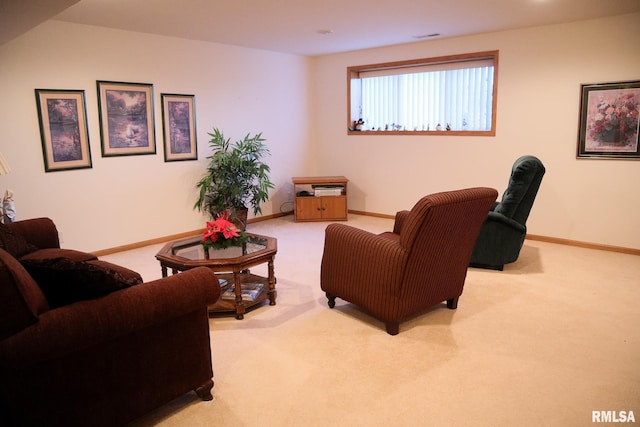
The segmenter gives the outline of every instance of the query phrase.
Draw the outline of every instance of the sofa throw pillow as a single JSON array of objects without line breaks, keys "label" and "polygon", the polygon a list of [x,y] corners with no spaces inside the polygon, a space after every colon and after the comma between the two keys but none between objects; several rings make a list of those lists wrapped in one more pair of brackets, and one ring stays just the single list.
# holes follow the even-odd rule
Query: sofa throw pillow
[{"label": "sofa throw pillow", "polygon": [[0,249],[0,341],[37,322],[39,314],[48,310],[48,305],[44,295],[33,279],[18,261],[5,250]]},{"label": "sofa throw pillow", "polygon": [[79,261],[63,257],[47,259],[20,259],[21,263],[32,276],[42,290],[51,308],[55,308],[81,301],[98,298],[119,290],[142,283],[142,277],[135,271],[101,260]]},{"label": "sofa throw pillow", "polygon": [[72,249],[52,248],[44,248],[31,252],[20,257],[17,258],[23,265],[28,264],[46,265],[56,259],[63,258],[78,262],[90,261],[99,259],[93,254]]},{"label": "sofa throw pillow", "polygon": [[11,231],[4,223],[0,223],[0,249],[4,249],[8,253],[17,258],[34,251],[38,249],[37,247],[31,244],[22,236]]}]

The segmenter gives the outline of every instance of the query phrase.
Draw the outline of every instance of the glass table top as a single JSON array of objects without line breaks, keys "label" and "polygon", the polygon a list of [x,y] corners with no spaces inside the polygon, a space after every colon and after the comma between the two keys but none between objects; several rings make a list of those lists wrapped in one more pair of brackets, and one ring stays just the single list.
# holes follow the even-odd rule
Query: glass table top
[{"label": "glass table top", "polygon": [[170,249],[172,255],[195,261],[209,259],[217,259],[236,258],[258,252],[264,250],[268,247],[268,242],[266,237],[252,234],[247,234],[247,241],[241,246],[234,246],[222,249],[210,248],[205,251],[201,241],[201,237],[195,237],[191,239],[177,243]]}]

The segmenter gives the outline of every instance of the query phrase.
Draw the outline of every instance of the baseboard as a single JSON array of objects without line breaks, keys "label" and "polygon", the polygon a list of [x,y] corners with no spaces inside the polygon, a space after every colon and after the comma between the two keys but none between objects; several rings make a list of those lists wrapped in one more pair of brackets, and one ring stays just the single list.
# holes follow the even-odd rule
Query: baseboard
[{"label": "baseboard", "polygon": [[631,248],[608,245],[585,242],[567,239],[536,235],[527,234],[525,239],[565,245],[570,246],[614,252],[640,256],[640,249]]},{"label": "baseboard", "polygon": [[[526,239],[558,244],[606,251],[615,252],[640,256],[640,249],[631,248],[608,245],[592,243],[560,238],[546,236],[526,234]],[[394,219],[396,215],[392,215],[373,213],[362,211],[350,210],[347,212],[360,215]]]},{"label": "baseboard", "polygon": [[[527,234],[525,239],[585,248],[640,256],[640,249],[631,248],[600,244],[546,236]],[[205,228],[186,232],[125,245],[91,252],[97,256],[102,256],[124,251],[136,249],[147,246],[157,244],[188,237],[204,232]],[[293,211],[289,212],[279,213],[252,218],[248,220],[249,224],[277,218],[293,214]],[[395,215],[382,214],[363,211],[351,210],[347,213],[389,219],[394,219]]]},{"label": "baseboard", "polygon": [[[97,256],[102,256],[125,251],[137,249],[143,247],[180,239],[203,233],[205,228],[194,230],[167,236],[152,239],[116,247],[94,251],[92,253]],[[287,212],[285,213],[280,213],[252,218],[247,221],[248,224],[264,221],[284,216],[293,214],[293,212]]]},{"label": "baseboard", "polygon": [[359,215],[376,217],[380,218],[393,219],[395,218],[395,215],[384,214],[368,212],[364,211],[352,210],[348,210],[348,213],[356,214]]},{"label": "baseboard", "polygon": [[275,213],[277,214],[266,215],[249,219],[248,222],[249,224],[254,223],[260,222],[268,220],[286,216],[295,214],[293,210],[286,212]]}]

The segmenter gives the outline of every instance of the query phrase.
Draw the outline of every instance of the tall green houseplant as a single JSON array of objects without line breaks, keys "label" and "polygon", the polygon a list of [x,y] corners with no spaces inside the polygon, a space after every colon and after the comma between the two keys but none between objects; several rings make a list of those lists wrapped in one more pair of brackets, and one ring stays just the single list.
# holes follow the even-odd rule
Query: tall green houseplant
[{"label": "tall green houseplant", "polygon": [[253,136],[249,134],[232,144],[217,127],[212,133],[207,133],[211,137],[209,144],[213,154],[208,157],[209,161],[207,171],[196,185],[199,191],[199,196],[193,208],[208,213],[214,218],[220,213],[229,210],[233,221],[238,222],[244,229],[249,204],[253,211],[254,215],[261,213],[261,204],[269,199],[269,190],[275,188],[269,177],[270,167],[262,160],[270,154],[261,132]]}]

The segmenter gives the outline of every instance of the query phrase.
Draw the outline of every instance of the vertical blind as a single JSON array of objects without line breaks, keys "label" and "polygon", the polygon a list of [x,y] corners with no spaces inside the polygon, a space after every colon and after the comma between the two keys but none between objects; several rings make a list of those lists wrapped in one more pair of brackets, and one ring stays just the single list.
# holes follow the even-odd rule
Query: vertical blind
[{"label": "vertical blind", "polygon": [[[365,122],[364,128],[368,130],[436,130],[438,124],[443,131],[449,126],[450,130],[491,131],[492,119],[494,68],[492,64],[467,64],[450,64],[446,67],[439,66],[391,72],[360,73],[359,78],[352,80],[352,101],[357,102],[352,107],[352,112],[356,112]],[[437,68],[425,71],[425,68]]]}]

